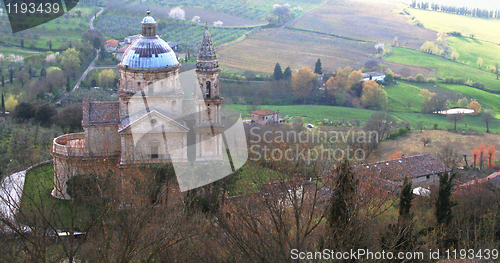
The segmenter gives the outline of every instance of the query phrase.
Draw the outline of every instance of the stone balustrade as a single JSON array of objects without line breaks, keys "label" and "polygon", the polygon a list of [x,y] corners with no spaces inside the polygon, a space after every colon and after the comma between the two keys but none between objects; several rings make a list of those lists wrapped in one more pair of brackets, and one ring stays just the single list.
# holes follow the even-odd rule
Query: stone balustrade
[{"label": "stone balustrade", "polygon": [[54,139],[53,144],[51,151],[54,154],[70,157],[82,157],[87,155],[87,151],[85,149],[85,133],[76,133],[74,134],[69,134],[63,135]]}]

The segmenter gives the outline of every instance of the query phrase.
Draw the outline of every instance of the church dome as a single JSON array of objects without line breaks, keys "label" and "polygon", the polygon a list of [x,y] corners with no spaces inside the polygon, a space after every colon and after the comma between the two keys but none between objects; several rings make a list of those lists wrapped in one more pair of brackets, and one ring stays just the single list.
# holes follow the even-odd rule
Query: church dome
[{"label": "church dome", "polygon": [[176,55],[169,45],[166,42],[156,35],[156,22],[150,15],[148,10],[148,14],[142,21],[142,35],[128,47],[124,54],[120,65],[127,67],[139,69],[153,69],[171,67],[179,64]]}]

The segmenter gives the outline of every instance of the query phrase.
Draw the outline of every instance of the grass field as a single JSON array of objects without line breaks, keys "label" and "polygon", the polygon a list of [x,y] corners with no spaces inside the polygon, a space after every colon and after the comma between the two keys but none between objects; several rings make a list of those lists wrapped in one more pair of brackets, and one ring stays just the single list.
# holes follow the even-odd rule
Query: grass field
[{"label": "grass field", "polygon": [[454,91],[457,91],[465,95],[478,101],[484,107],[492,109],[493,112],[497,114],[497,117],[500,117],[500,95],[493,94],[476,89],[461,85],[441,84],[439,85],[441,86]]},{"label": "grass field", "polygon": [[[18,216],[18,220],[22,223],[29,225],[41,224],[43,223],[35,218],[36,213],[39,216],[41,212],[48,218],[55,221],[56,227],[59,229],[69,228],[71,224],[71,219],[70,201],[61,200],[51,196],[51,192],[54,186],[54,173],[53,164],[47,164],[29,171],[26,175],[25,183],[20,208],[21,213],[18,215],[24,215],[25,217]],[[89,215],[87,209],[83,209],[76,214],[77,218],[80,217]],[[60,216],[60,218],[54,218],[54,216]]]},{"label": "grass field", "polygon": [[489,41],[496,43],[500,43],[500,36],[498,33],[500,30],[500,20],[476,18],[460,15],[414,9],[408,9],[411,15],[417,18],[423,25],[425,27],[432,30],[440,32],[454,32],[454,31],[462,33],[462,35],[467,36],[474,34],[476,38]]},{"label": "grass field", "polygon": [[[315,124],[325,119],[340,120],[344,119],[349,120],[359,120],[365,123],[375,111],[363,109],[341,107],[314,105],[301,105],[285,106],[263,105],[258,108],[262,109],[265,108],[273,110],[280,110],[280,117],[288,116],[293,118],[299,116],[304,118],[304,123],[310,123]],[[406,112],[389,112],[399,121],[408,121],[414,128],[418,127],[418,123],[422,122],[425,129],[432,129],[434,124],[438,124],[438,130],[446,130],[453,127],[452,123],[448,121],[445,115],[412,113]],[[464,117],[464,122],[457,124],[457,130],[464,130],[470,132],[486,132],[485,123],[481,121],[479,116],[469,115]],[[228,107],[243,113],[248,117],[248,107],[245,105],[228,105]],[[491,133],[500,133],[500,120],[495,120],[490,126]]]},{"label": "grass field", "polygon": [[[70,41],[74,43],[80,41],[82,35],[89,27],[88,22],[86,17],[95,12],[96,8],[93,8],[79,5],[70,11],[71,15],[65,15],[42,25],[14,34],[11,33],[10,24],[6,15],[0,17],[0,41],[6,42],[16,46],[21,46],[21,39],[24,39],[24,48],[50,49],[46,42],[52,41],[52,49],[60,49],[64,47],[67,47]],[[76,15],[76,10],[81,10],[81,18]]]},{"label": "grass field", "polygon": [[[421,89],[415,86],[405,83],[401,82],[396,85],[387,86],[383,89],[387,92],[388,102],[392,111],[409,112],[419,112],[421,108],[422,102],[419,96]],[[410,101],[410,107],[408,107],[407,101]]]},{"label": "grass field", "polygon": [[319,34],[283,29],[267,29],[251,35],[241,42],[231,45],[226,46],[217,51],[220,64],[224,66],[260,72],[272,73],[276,63],[279,62],[283,69],[289,66],[295,71],[304,66],[314,68],[315,63],[319,57],[322,62],[324,72],[330,72],[334,71],[339,67],[343,67],[350,66],[356,69],[362,68],[365,62],[371,59],[374,49],[373,45],[369,43],[362,43]]},{"label": "grass field", "polygon": [[326,33],[339,35],[351,38],[392,44],[395,37],[398,37],[399,41],[403,46],[413,48],[419,48],[426,40],[434,40],[436,37],[436,32],[411,25],[404,16],[394,11],[398,6],[385,3],[376,3],[349,1],[330,1],[328,4],[305,15],[296,21],[294,27],[309,29]]},{"label": "grass field", "polygon": [[500,63],[500,47],[497,43],[493,43],[465,37],[448,37],[447,41],[449,45],[452,49],[460,54],[458,61],[465,63],[470,62],[470,66],[477,66],[477,62],[478,58],[482,58],[484,62],[482,68],[485,69],[489,66],[495,66],[495,63]]},{"label": "grass field", "polygon": [[[376,156],[378,160],[369,160],[372,161],[376,161],[387,160],[396,150],[400,150],[406,156],[411,156],[423,154],[431,154],[436,157],[442,147],[449,144],[457,152],[460,157],[467,153],[469,165],[473,163],[472,156],[472,150],[483,143],[487,146],[490,145],[495,145],[496,150],[500,148],[500,135],[496,134],[465,135],[443,131],[428,130],[422,132],[414,131],[405,136],[400,137],[396,140],[392,140],[384,141],[379,147],[379,155]],[[432,142],[425,147],[421,141],[421,138],[430,137]],[[460,161],[464,161],[462,157]],[[461,163],[462,165],[466,163]]]},{"label": "grass field", "polygon": [[396,47],[394,47],[392,53],[385,59],[388,61],[401,64],[418,66],[431,67],[437,69],[436,77],[440,77],[444,78],[449,77],[469,79],[474,82],[480,82],[484,84],[486,88],[493,90],[500,90],[500,82],[496,80],[496,75],[479,69],[474,66],[469,66],[443,58],[439,56],[433,55],[419,51]]}]

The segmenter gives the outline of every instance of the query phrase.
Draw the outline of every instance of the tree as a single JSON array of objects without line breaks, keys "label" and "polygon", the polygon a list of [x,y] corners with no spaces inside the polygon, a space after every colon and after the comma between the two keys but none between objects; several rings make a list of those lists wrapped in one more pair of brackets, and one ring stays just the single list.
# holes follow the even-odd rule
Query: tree
[{"label": "tree", "polygon": [[329,202],[329,213],[327,217],[327,223],[329,231],[327,243],[328,247],[334,247],[335,242],[338,248],[351,248],[352,244],[350,239],[353,235],[354,227],[353,227],[356,223],[356,202],[357,188],[359,181],[354,176],[349,161],[345,160],[336,168],[336,175],[334,183],[334,190]]},{"label": "tree", "polygon": [[3,74],[1,77],[1,84],[3,88],[5,86],[5,82]]},{"label": "tree", "polygon": [[497,77],[497,81],[499,78],[499,64],[497,61],[495,64],[495,72]]},{"label": "tree", "polygon": [[420,140],[422,141],[424,147],[428,144],[432,142],[432,141],[431,137],[427,136],[428,137],[424,137]]},{"label": "tree", "polygon": [[13,112],[13,117],[17,119],[23,120],[27,120],[33,118],[35,115],[35,109],[33,105],[27,102],[22,102],[16,105]]},{"label": "tree", "polygon": [[57,117],[56,123],[60,126],[66,131],[64,132],[72,132],[81,130],[81,122],[83,117],[82,109],[82,105],[80,104],[76,104],[65,107],[61,110]]},{"label": "tree", "polygon": [[478,68],[481,69],[483,64],[483,59],[479,57],[477,61]]},{"label": "tree", "polygon": [[2,93],[1,98],[1,102],[0,111],[1,113],[5,113],[6,109],[5,111],[5,106],[4,93]]},{"label": "tree", "polygon": [[438,153],[437,156],[438,159],[449,168],[453,168],[457,167],[459,159],[458,153],[454,150],[453,146],[451,143],[447,143],[449,144],[444,145]]},{"label": "tree", "polygon": [[185,11],[180,7],[175,7],[170,10],[169,15],[168,13],[169,18],[174,19],[181,20],[185,20]]},{"label": "tree", "polygon": [[35,120],[41,125],[46,127],[51,125],[53,121],[53,118],[57,113],[55,106],[46,103],[41,105],[36,109],[35,114]]},{"label": "tree", "polygon": [[24,39],[21,39],[21,43],[20,41],[21,48],[24,48]]},{"label": "tree", "polygon": [[385,82],[390,84],[394,81],[394,77],[393,74],[389,73],[390,74],[386,74],[385,81]]},{"label": "tree", "polygon": [[389,160],[393,160],[398,159],[403,157],[403,155],[401,151],[397,150],[389,157]]},{"label": "tree", "polygon": [[453,217],[452,212],[452,208],[457,204],[451,200],[451,198],[453,191],[454,180],[457,174],[453,171],[449,177],[447,172],[439,174],[439,185],[438,192],[435,203],[435,213],[439,234],[438,242],[441,246],[445,246],[448,242],[450,233],[451,232],[447,231]]},{"label": "tree", "polygon": [[481,104],[480,104],[476,101],[471,101],[468,106],[468,108],[474,110],[474,113],[472,114],[476,115],[480,114],[481,110]]},{"label": "tree", "polygon": [[291,81],[292,79],[292,71],[290,67],[288,66],[289,67],[285,68],[283,75],[284,79],[287,81]]},{"label": "tree", "polygon": [[370,109],[381,110],[387,108],[387,93],[373,80],[369,81],[363,82],[363,89],[361,98],[361,102],[364,107]]},{"label": "tree", "polygon": [[454,51],[453,51],[450,56],[451,59],[455,61],[457,61],[459,57],[460,56],[458,52]]},{"label": "tree", "polygon": [[434,42],[430,41],[426,41],[421,47],[420,50],[427,53],[434,54],[435,54],[439,53],[439,49],[438,46],[436,46]]},{"label": "tree", "polygon": [[9,71],[8,69],[9,73],[9,79],[11,84],[15,83],[13,82],[14,76],[14,68],[10,66],[9,67]]},{"label": "tree", "polygon": [[105,41],[105,38],[103,34],[100,30],[96,29],[88,29],[82,36],[82,42],[85,43],[91,44],[94,48],[96,50],[100,48],[104,45]]},{"label": "tree", "polygon": [[422,104],[421,112],[424,113],[435,113],[449,109],[449,104],[447,98],[441,95],[433,93],[435,95],[432,95],[426,103]]},{"label": "tree", "polygon": [[462,122],[464,118],[463,114],[459,114],[461,113],[457,114],[448,114],[447,116],[447,120],[454,123],[454,129],[456,132],[457,128],[457,122]]},{"label": "tree", "polygon": [[437,93],[431,92],[430,91],[426,89],[423,89],[421,90],[419,95],[422,99],[423,104],[425,104],[429,101],[431,97],[435,95]]},{"label": "tree", "polygon": [[413,196],[412,183],[406,176],[405,178],[399,196],[398,222],[395,224],[389,224],[387,232],[381,236],[380,241],[383,250],[409,252],[413,247],[413,240],[412,233],[414,224],[413,219],[413,215],[411,212]]},{"label": "tree", "polygon": [[464,98],[458,100],[457,102],[457,106],[463,108],[467,107],[468,103],[469,103],[467,98],[464,97]]},{"label": "tree", "polygon": [[18,104],[18,101],[13,97],[15,96],[9,96],[5,103],[5,109],[7,112],[11,112],[14,111],[14,110]]},{"label": "tree", "polygon": [[24,86],[24,85],[30,77],[28,73],[23,69],[23,70],[18,71],[16,74],[16,78],[20,83],[22,89]]},{"label": "tree", "polygon": [[485,111],[484,111],[481,117],[481,119],[484,123],[485,121],[486,129],[486,133],[490,133],[489,126],[490,123],[495,120],[495,119],[491,111],[492,110],[487,110]]},{"label": "tree", "polygon": [[322,60],[318,59],[315,65],[315,68],[314,73],[319,74],[319,75],[323,74],[322,69],[321,61]]},{"label": "tree", "polygon": [[61,53],[60,58],[61,56],[61,62],[62,68],[65,74],[70,75],[74,75],[81,65],[80,57],[81,53],[74,48],[70,48],[72,49],[68,49]]},{"label": "tree", "polygon": [[279,81],[283,79],[284,78],[283,73],[281,67],[279,63],[276,63],[274,70],[274,72],[273,76],[276,81]]},{"label": "tree", "polygon": [[306,67],[302,67],[297,73],[293,75],[292,80],[292,86],[294,90],[295,96],[303,98],[305,104],[306,98],[307,98],[311,95],[313,88],[314,90],[316,80],[317,78],[316,74],[313,73],[310,68]]},{"label": "tree", "polygon": [[44,67],[43,66],[40,72],[40,77],[43,77],[41,78],[46,77],[46,68]]},{"label": "tree", "polygon": [[273,7],[273,14],[277,16],[278,18],[278,24],[281,24],[284,17],[290,15],[290,5],[288,4],[281,5],[277,4],[274,4]]},{"label": "tree", "polygon": [[49,48],[49,50],[52,50],[52,41],[50,40],[46,42],[46,43]]},{"label": "tree", "polygon": [[376,133],[377,139],[379,143],[383,138],[384,140],[388,133],[389,134],[391,130],[393,130],[397,122],[396,121],[393,116],[385,112],[376,112],[372,114],[366,123],[363,129],[366,131],[375,131]]},{"label": "tree", "polygon": [[487,149],[487,155],[488,161],[487,166],[489,169],[493,169],[495,165],[495,156],[496,150],[494,145],[489,145]]},{"label": "tree", "polygon": [[99,85],[104,86],[102,87],[107,87],[111,86],[114,82],[115,78],[115,74],[113,70],[111,69],[106,69],[101,71],[98,77],[99,81]]}]

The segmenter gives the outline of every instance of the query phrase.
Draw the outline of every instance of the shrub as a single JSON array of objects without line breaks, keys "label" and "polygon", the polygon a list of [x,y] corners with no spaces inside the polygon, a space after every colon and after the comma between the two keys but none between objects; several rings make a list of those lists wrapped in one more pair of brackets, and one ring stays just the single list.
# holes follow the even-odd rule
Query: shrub
[{"label": "shrub", "polygon": [[426,81],[425,77],[421,74],[418,74],[417,76],[416,74],[415,81],[421,83],[425,83]]}]

